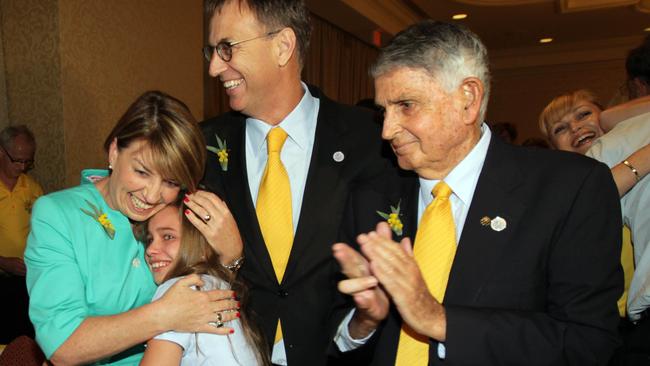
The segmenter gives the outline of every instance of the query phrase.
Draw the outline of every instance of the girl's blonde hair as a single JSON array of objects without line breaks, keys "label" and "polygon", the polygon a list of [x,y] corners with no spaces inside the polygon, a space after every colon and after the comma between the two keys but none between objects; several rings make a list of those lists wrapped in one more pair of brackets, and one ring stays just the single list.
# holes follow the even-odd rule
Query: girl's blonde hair
[{"label": "girl's blonde hair", "polygon": [[165,277],[163,281],[191,274],[207,274],[218,278],[230,284],[231,288],[238,296],[240,304],[240,318],[245,337],[255,352],[259,365],[271,365],[267,348],[261,331],[251,319],[253,315],[248,306],[248,294],[247,287],[237,278],[236,274],[225,268],[221,263],[219,254],[212,248],[203,235],[184,215],[182,204],[177,211],[181,221],[181,233],[180,246],[172,267]]}]

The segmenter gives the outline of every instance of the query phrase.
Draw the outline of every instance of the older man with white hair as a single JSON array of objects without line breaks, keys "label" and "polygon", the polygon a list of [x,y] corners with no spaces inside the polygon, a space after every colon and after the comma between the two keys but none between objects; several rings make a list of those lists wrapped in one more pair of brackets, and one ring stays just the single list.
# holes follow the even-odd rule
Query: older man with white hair
[{"label": "older man with white hair", "polygon": [[[579,365],[606,364],[618,342],[616,331],[618,320],[616,301],[622,290],[622,273],[618,261],[620,253],[620,224],[618,197],[609,169],[599,162],[574,154],[510,146],[493,137],[484,120],[490,87],[487,51],[478,37],[463,26],[426,20],[399,33],[382,51],[373,69],[377,104],[386,109],[382,137],[390,142],[401,168],[416,173],[384,180],[387,193],[377,200],[377,185],[353,193],[356,232],[368,232],[357,237],[360,253],[343,243],[334,245],[334,253],[348,279],[338,284],[341,291],[353,296],[357,306],[340,325],[335,341],[343,356],[368,356],[365,361],[374,365]],[[379,218],[374,211],[382,206],[391,208],[388,220],[369,230]]]}]

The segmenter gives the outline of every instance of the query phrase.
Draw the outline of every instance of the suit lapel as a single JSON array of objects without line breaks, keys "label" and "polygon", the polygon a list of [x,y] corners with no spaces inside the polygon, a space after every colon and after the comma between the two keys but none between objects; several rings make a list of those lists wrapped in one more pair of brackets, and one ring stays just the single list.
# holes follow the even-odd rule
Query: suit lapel
[{"label": "suit lapel", "polygon": [[270,281],[276,281],[275,273],[259,226],[254,205],[251,196],[246,168],[245,143],[245,118],[243,117],[231,124],[225,132],[228,143],[233,142],[233,147],[229,149],[230,161],[227,172],[223,172],[224,178],[224,189],[227,195],[229,208],[237,219],[240,232],[245,243],[244,251],[248,268],[252,266],[262,269]]},{"label": "suit lapel", "polygon": [[[484,163],[464,225],[445,296],[445,303],[457,303],[470,304],[476,301],[480,295],[483,284],[489,277],[502,254],[522,219],[525,206],[523,202],[516,193],[516,189],[523,181],[522,172],[512,157],[516,152],[509,151],[507,146],[497,138],[493,137]],[[507,226],[501,231],[492,227],[488,220],[492,220],[499,216]]]},{"label": "suit lapel", "polygon": [[319,224],[325,222],[327,226],[331,220],[337,219],[330,216],[334,213],[321,209],[328,206],[327,202],[331,199],[332,193],[341,189],[340,185],[345,183],[341,178],[340,171],[345,161],[338,162],[333,159],[334,152],[342,152],[344,157],[347,151],[346,147],[352,142],[346,140],[345,133],[347,129],[345,125],[341,123],[329,105],[329,101],[320,94],[320,104],[314,143],[309,169],[305,186],[299,220],[288,264],[284,276],[285,280],[296,280],[300,276],[293,276],[301,262],[300,260],[311,245],[321,242],[317,239],[319,234]]}]

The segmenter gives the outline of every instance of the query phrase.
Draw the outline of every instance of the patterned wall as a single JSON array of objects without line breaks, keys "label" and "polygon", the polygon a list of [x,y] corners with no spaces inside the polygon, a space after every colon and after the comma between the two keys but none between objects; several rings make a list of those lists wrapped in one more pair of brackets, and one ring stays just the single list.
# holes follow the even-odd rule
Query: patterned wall
[{"label": "patterned wall", "polygon": [[4,77],[6,81],[6,98],[9,124],[26,124],[34,131],[37,140],[36,167],[32,174],[43,186],[45,190],[58,189],[64,185],[64,172],[66,167],[64,159],[64,136],[62,109],[61,80],[59,58],[58,12],[56,0],[0,0],[0,11],[2,23],[2,39],[4,62]]},{"label": "patterned wall", "polygon": [[159,89],[185,101],[197,118],[203,115],[202,59],[200,50],[202,43],[202,1],[171,0],[162,2],[155,0],[116,0],[112,1],[90,0],[0,0],[0,11],[2,19],[2,40],[4,52],[7,103],[10,120],[27,124],[34,130],[38,141],[37,164],[34,175],[43,185],[47,192],[77,184],[81,168],[107,166],[102,146],[104,139],[117,120],[135,98],[146,90]]},{"label": "patterned wall", "polygon": [[124,111],[142,92],[152,89],[162,90],[184,101],[198,118],[203,115],[202,97],[203,93],[202,78],[203,63],[201,54],[202,38],[202,2],[179,0],[160,1],[156,0],[120,0],[112,1],[90,0],[59,0],[60,17],[62,92],[65,101],[63,107],[66,146],[65,157],[68,167],[66,174],[66,184],[75,184],[78,180],[80,170],[87,167],[103,167],[107,165],[102,146],[105,138]]}]

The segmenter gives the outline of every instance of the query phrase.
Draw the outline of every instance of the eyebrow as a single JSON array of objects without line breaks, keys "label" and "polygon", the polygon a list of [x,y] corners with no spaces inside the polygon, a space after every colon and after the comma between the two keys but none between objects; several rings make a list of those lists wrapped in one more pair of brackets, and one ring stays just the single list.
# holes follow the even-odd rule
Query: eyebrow
[{"label": "eyebrow", "polygon": [[134,156],[134,161],[140,165],[140,167],[148,173],[150,174],[154,174],[154,173],[144,162],[144,160],[137,156],[135,158]]},{"label": "eyebrow", "polygon": [[155,229],[156,232],[169,231],[177,232],[177,230],[171,227],[159,227]]}]

